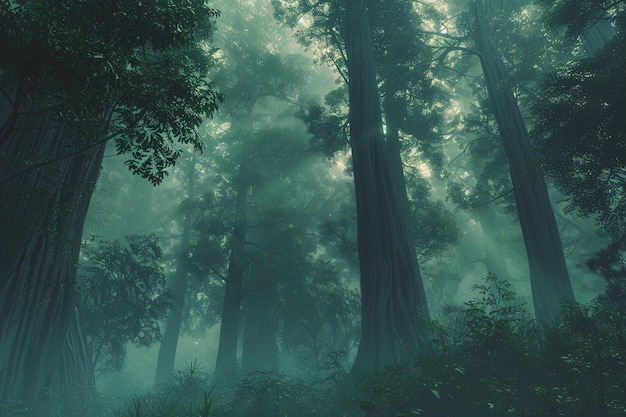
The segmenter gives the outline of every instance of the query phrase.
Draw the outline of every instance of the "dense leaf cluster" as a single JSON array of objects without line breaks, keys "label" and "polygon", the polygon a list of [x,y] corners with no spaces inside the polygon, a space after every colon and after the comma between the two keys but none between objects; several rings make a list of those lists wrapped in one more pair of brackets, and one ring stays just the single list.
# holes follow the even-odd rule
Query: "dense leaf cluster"
[{"label": "dense leaf cluster", "polygon": [[544,19],[548,26],[554,28],[566,27],[568,37],[575,38],[583,34],[600,20],[614,18],[616,14],[623,13],[626,3],[624,0],[539,0],[538,3],[542,5],[546,10]]},{"label": "dense leaf cluster", "polygon": [[587,261],[587,267],[593,272],[599,275],[605,280],[606,286],[605,293],[599,296],[599,300],[606,304],[616,306],[626,306],[626,259],[624,255],[626,251],[625,243],[622,241],[614,241],[601,250],[596,253],[592,258]]},{"label": "dense leaf cluster", "polygon": [[534,130],[536,147],[546,174],[562,192],[571,196],[568,208],[584,215],[598,214],[600,225],[614,237],[618,238],[626,232],[626,227],[623,222],[626,211],[626,133],[624,129],[623,116],[626,111],[626,78],[624,71],[626,48],[622,31],[595,56],[571,63],[545,81],[544,88],[547,99],[538,100],[533,108],[538,120]]},{"label": "dense leaf cluster", "polygon": [[160,262],[161,252],[156,235],[129,235],[125,244],[118,241],[88,242],[84,247],[85,264],[81,272],[78,287],[80,300],[79,309],[94,368],[100,372],[119,370],[123,367],[126,354],[126,345],[131,342],[137,346],[149,346],[161,339],[159,322],[167,313],[172,301],[166,290],[166,278]]},{"label": "dense leaf cluster", "polygon": [[[212,22],[220,13],[199,0],[177,3],[165,0],[153,2],[109,2],[68,0],[47,2],[34,1],[4,2],[0,5],[0,43],[4,46],[0,58],[0,88],[16,114],[32,111],[33,102],[39,112],[82,129],[76,148],[94,146],[110,138],[115,138],[117,151],[132,155],[127,164],[131,170],[156,184],[160,182],[180,153],[175,142],[191,143],[198,149],[202,148],[196,129],[204,118],[213,114],[222,97],[205,77],[212,63],[210,42],[213,29]],[[13,132],[4,125],[2,135],[7,136]]]}]

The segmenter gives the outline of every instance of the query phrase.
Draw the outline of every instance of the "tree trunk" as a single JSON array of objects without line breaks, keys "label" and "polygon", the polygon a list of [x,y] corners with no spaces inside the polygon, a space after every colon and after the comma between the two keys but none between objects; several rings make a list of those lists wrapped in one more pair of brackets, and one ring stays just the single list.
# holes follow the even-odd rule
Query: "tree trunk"
[{"label": "tree trunk", "polygon": [[481,0],[474,0],[475,27],[473,36],[480,55],[481,64],[490,98],[493,106],[503,145],[508,160],[517,208],[528,258],[535,314],[539,323],[548,324],[555,322],[561,300],[575,300],[566,265],[561,242],[550,202],[544,177],[532,157],[529,137],[523,119],[512,90],[506,86],[505,76],[506,70],[500,57],[494,40],[490,33]]},{"label": "tree trunk", "polygon": [[237,350],[240,312],[243,293],[243,278],[245,263],[245,250],[247,226],[248,194],[250,179],[250,145],[247,140],[243,145],[239,170],[235,211],[235,221],[233,229],[231,254],[227,276],[220,330],[220,336],[216,361],[215,373],[218,378],[230,379],[235,375],[237,362]]},{"label": "tree trunk", "polygon": [[[0,402],[22,401],[30,406],[44,399],[44,393],[70,400],[80,399],[96,391],[93,372],[85,353],[85,347],[76,313],[75,289],[79,253],[85,217],[94,186],[100,171],[105,146],[103,142],[85,152],[55,162],[0,182],[0,347]],[[1,132],[5,138],[0,147],[0,178],[5,178],[43,160],[48,160],[67,154],[77,147],[83,146],[78,133],[40,112],[34,106],[30,109],[38,116],[22,116],[14,123],[14,130]],[[5,120],[0,120],[0,126],[5,126]]]},{"label": "tree trunk", "polygon": [[354,367],[378,369],[386,365],[405,361],[427,346],[427,338],[419,323],[429,317],[427,306],[423,304],[418,287],[419,273],[410,227],[400,207],[400,199],[394,183],[386,153],[379,99],[366,6],[364,0],[346,0],[345,38],[348,62],[350,109],[349,117],[357,212],[358,242],[361,282],[362,313],[361,338]]},{"label": "tree trunk", "polygon": [[[407,192],[402,157],[402,146],[399,135],[401,121],[399,117],[400,111],[398,107],[402,105],[395,96],[401,87],[401,83],[396,74],[389,74],[385,82],[385,98],[383,105],[385,111],[386,131],[386,149],[391,176],[395,189],[398,200],[398,207],[401,213],[401,217],[406,220],[406,225],[414,249],[415,247],[414,240],[417,236],[417,231],[414,225]],[[418,292],[418,305],[422,311],[422,318],[425,320],[430,320],[429,310],[418,261],[416,256],[415,261],[416,277],[417,281],[416,288]]]},{"label": "tree trunk", "polygon": [[[277,372],[279,368],[279,353],[277,338],[279,325],[278,310],[278,284],[275,277],[266,275],[262,270],[267,270],[266,266],[255,271],[254,265],[251,272],[254,278],[249,290],[251,296],[247,296],[244,309],[245,317],[242,352],[242,370],[249,371]],[[270,257],[266,262],[273,262]]]},{"label": "tree trunk", "polygon": [[[180,332],[188,279],[191,220],[192,214],[189,205],[185,211],[179,256],[177,262],[176,271],[168,287],[174,299],[174,305],[172,309],[169,313],[159,351],[156,370],[155,384],[161,384],[167,382],[173,375],[178,340]],[[188,181],[188,199],[193,199],[195,196],[195,154],[194,152],[187,175]]]}]

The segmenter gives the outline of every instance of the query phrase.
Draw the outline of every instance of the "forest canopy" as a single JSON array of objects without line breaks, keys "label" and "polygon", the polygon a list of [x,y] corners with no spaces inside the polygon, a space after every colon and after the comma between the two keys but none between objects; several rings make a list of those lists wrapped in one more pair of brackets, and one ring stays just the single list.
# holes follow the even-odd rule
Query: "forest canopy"
[{"label": "forest canopy", "polygon": [[11,0],[0,5],[0,417],[349,416],[621,416],[626,412],[625,379],[626,274],[626,169],[624,0],[423,0],[183,0],[179,1]]}]

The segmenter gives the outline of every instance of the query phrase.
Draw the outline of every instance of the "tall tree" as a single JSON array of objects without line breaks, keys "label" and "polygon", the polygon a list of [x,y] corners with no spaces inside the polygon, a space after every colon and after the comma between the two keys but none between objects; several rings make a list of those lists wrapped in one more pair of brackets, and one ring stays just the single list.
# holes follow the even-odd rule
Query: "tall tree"
[{"label": "tall tree", "polygon": [[495,40],[491,34],[483,0],[474,0],[472,7],[474,25],[472,35],[477,48],[485,81],[503,145],[508,161],[518,214],[524,238],[528,259],[535,316],[540,323],[547,324],[555,323],[562,300],[575,300],[566,265],[561,242],[544,177],[532,155],[529,135],[513,92],[506,82],[506,69],[500,57]]},{"label": "tall tree", "polygon": [[195,198],[196,166],[195,152],[189,162],[187,173],[187,197],[188,201],[184,210],[184,216],[182,224],[182,232],[175,272],[168,283],[168,287],[173,299],[173,306],[168,315],[158,354],[155,382],[158,384],[167,382],[173,375],[177,347],[182,321],[189,271],[190,240],[192,219],[191,200]]},{"label": "tall tree", "polygon": [[[258,266],[250,264],[247,253],[248,234],[249,200],[251,188],[255,186],[254,166],[260,160],[273,156],[275,137],[264,137],[259,127],[260,121],[270,117],[285,104],[278,101],[296,102],[299,90],[304,82],[299,56],[278,54],[277,46],[285,43],[283,33],[266,23],[272,17],[269,7],[259,7],[253,12],[240,14],[224,15],[228,28],[223,31],[222,46],[224,53],[222,70],[217,76],[218,81],[223,77],[224,91],[230,98],[223,109],[232,122],[227,146],[235,156],[238,172],[233,175],[236,186],[236,194],[230,246],[230,256],[226,281],[215,373],[218,378],[229,378],[234,376],[237,366],[238,341],[241,325],[241,309],[244,298],[244,271],[253,271],[248,284],[253,285],[266,281]],[[246,327],[250,333],[255,328],[252,322],[256,317],[262,322],[261,311],[258,317],[248,316]],[[270,278],[268,286],[273,285]]]},{"label": "tall tree", "polygon": [[350,132],[357,210],[358,244],[361,281],[362,313],[361,338],[355,362],[355,367],[376,369],[383,366],[403,361],[427,346],[427,337],[421,321],[430,319],[408,221],[401,206],[400,190],[395,186],[387,156],[372,47],[367,4],[362,0],[346,0],[343,20],[349,82]]},{"label": "tall tree", "polygon": [[133,155],[127,164],[135,172],[157,184],[180,153],[175,146],[177,139],[201,147],[196,131],[197,125],[215,110],[219,97],[205,78],[211,61],[202,51],[198,42],[210,40],[211,20],[218,13],[200,1],[190,1],[181,6],[165,2],[150,4],[70,1],[53,4],[34,2],[5,2],[0,5],[0,39],[4,46],[0,57],[0,153],[4,161],[0,169],[0,345],[4,347],[0,356],[0,402],[22,401],[33,405],[47,393],[71,399],[94,391],[93,372],[88,366],[68,366],[87,362],[81,348],[79,323],[75,311],[76,269],[84,220],[94,185],[99,173],[106,141],[115,137],[118,152]]},{"label": "tall tree", "polygon": [[[415,253],[415,241],[407,214],[411,212],[402,186],[402,167],[399,155],[390,160],[383,130],[380,97],[377,87],[377,78],[367,2],[351,1],[324,1],[313,4],[279,0],[274,0],[277,18],[299,28],[297,35],[300,41],[307,46],[321,44],[318,52],[321,58],[335,66],[349,87],[349,111],[350,139],[356,196],[358,247],[361,277],[362,316],[361,341],[355,364],[359,367],[376,368],[403,360],[426,347],[426,333],[421,321],[430,319],[422,280]],[[382,9],[377,14],[394,14],[393,10]],[[382,45],[377,45],[377,49],[385,49]]]},{"label": "tall tree", "polygon": [[234,220],[231,239],[230,257],[226,279],[225,291],[220,330],[220,336],[216,361],[215,374],[220,378],[232,378],[236,372],[237,358],[237,351],[241,305],[243,297],[243,287],[244,271],[246,264],[245,252],[248,218],[248,196],[250,184],[250,143],[244,143],[242,147],[237,178],[237,187],[235,205]]}]

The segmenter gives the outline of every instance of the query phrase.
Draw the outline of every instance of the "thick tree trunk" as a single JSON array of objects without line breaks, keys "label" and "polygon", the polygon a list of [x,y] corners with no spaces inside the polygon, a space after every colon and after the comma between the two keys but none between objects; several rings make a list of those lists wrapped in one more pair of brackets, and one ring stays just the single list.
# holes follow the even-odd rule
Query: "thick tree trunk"
[{"label": "thick tree trunk", "polygon": [[218,378],[230,379],[236,374],[237,352],[240,312],[243,293],[243,278],[245,263],[245,250],[247,226],[248,192],[250,180],[250,144],[246,141],[243,145],[238,177],[237,195],[235,206],[235,221],[233,229],[231,254],[227,276],[220,330],[220,336],[216,361],[215,373]]},{"label": "thick tree trunk", "polygon": [[[385,83],[385,98],[383,105],[385,111],[386,131],[386,148],[391,177],[394,185],[401,217],[406,220],[406,226],[413,244],[418,235],[412,217],[406,186],[402,157],[402,146],[399,135],[401,121],[399,115],[401,109],[397,108],[402,105],[395,96],[401,87],[401,83],[396,74],[389,74]],[[417,281],[416,288],[418,292],[418,305],[422,311],[422,318],[425,320],[430,320],[429,311],[425,292],[418,261],[416,257],[416,277]]]},{"label": "thick tree trunk", "polygon": [[419,324],[420,320],[428,319],[428,307],[422,304],[418,287],[419,273],[409,224],[403,214],[386,153],[379,99],[366,6],[364,0],[346,0],[345,36],[348,62],[350,109],[349,116],[357,211],[358,244],[361,280],[362,313],[361,338],[354,367],[376,369],[391,364],[405,361],[427,346],[427,338]]},{"label": "thick tree trunk", "polygon": [[[187,287],[189,264],[189,255],[191,224],[191,219],[192,215],[191,211],[188,207],[185,211],[185,217],[183,222],[181,243],[177,262],[176,271],[168,286],[174,299],[174,305],[172,309],[169,313],[159,350],[156,371],[155,384],[161,384],[166,383],[173,375],[176,355],[177,345],[181,327]],[[195,195],[195,153],[190,162],[189,170],[187,174],[188,182],[188,198],[193,199]]]},{"label": "thick tree trunk", "polygon": [[[44,393],[61,396],[67,400],[80,398],[95,391],[93,371],[85,355],[85,348],[76,314],[75,289],[78,259],[84,222],[88,206],[100,169],[104,148],[104,142],[85,152],[19,175],[0,183],[0,347],[0,402],[22,401],[28,404],[35,404],[44,398]],[[40,113],[35,116],[21,116],[15,123],[14,130],[6,133],[4,142],[0,146],[0,178],[5,178],[34,164],[70,153],[74,147],[85,145],[76,139],[79,134]],[[4,126],[5,120],[0,120],[0,126]]]},{"label": "thick tree trunk", "polygon": [[475,20],[474,39],[480,55],[481,64],[505,151],[507,155],[517,208],[528,258],[535,314],[539,323],[549,324],[554,322],[557,316],[561,300],[575,300],[566,265],[561,242],[549,198],[545,181],[532,157],[529,137],[520,111],[512,91],[505,83],[506,70],[500,57],[494,40],[490,33],[481,0],[474,0],[474,16]]}]

